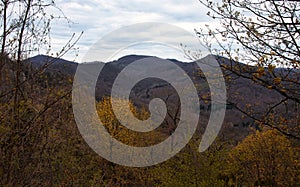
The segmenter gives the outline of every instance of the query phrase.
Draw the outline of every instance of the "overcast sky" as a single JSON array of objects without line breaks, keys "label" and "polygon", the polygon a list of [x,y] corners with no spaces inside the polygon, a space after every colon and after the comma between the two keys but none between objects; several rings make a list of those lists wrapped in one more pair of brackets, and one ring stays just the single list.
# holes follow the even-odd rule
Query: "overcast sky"
[{"label": "overcast sky", "polygon": [[[56,4],[72,22],[68,25],[66,21],[55,22],[52,26],[52,42],[55,50],[56,49],[64,44],[74,32],[78,34],[84,30],[84,34],[77,45],[80,48],[79,53],[79,57],[76,58],[76,61],[81,62],[85,54],[92,45],[106,35],[117,29],[133,24],[147,22],[161,22],[175,25],[193,33],[195,28],[197,29],[202,27],[206,24],[211,24],[212,20],[206,15],[207,9],[196,0],[118,0],[57,0]],[[165,58],[176,58],[180,60],[185,60],[182,53],[179,52],[165,46],[151,45],[141,45],[122,50],[115,58],[128,54],[140,54],[153,55]],[[63,57],[69,60],[74,60],[74,53],[70,53]]]}]

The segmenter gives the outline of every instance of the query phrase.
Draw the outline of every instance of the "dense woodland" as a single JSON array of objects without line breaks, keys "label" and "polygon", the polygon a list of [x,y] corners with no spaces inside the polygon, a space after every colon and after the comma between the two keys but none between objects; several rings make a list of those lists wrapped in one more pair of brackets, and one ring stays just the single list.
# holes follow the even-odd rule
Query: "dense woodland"
[{"label": "dense woodland", "polygon": [[[31,56],[33,51],[42,46],[49,49],[48,55],[51,55],[49,36],[51,19],[56,19],[46,11],[50,7],[56,8],[55,2],[31,0],[17,1],[1,0],[1,21],[0,92],[0,186],[292,186],[300,186],[300,128],[299,111],[290,116],[282,113],[282,106],[290,107],[299,104],[300,96],[299,87],[299,63],[300,12],[296,2],[264,1],[257,4],[246,1],[223,1],[222,5],[207,1],[200,1],[213,10],[208,15],[220,20],[226,31],[201,30],[196,33],[209,45],[209,37],[219,40],[218,34],[241,43],[243,48],[239,49],[220,42],[223,50],[211,50],[216,54],[226,56],[232,63],[223,66],[226,81],[231,82],[234,77],[242,77],[250,80],[281,95],[281,99],[258,114],[255,105],[237,102],[229,97],[228,104],[240,112],[241,118],[245,116],[252,119],[256,126],[248,129],[249,133],[241,139],[229,139],[224,130],[206,152],[199,153],[198,148],[202,134],[197,132],[187,146],[177,155],[165,162],[154,166],[142,168],[133,168],[117,165],[100,157],[86,144],[79,132],[73,116],[71,94],[72,90],[73,76],[56,71],[47,71],[55,62],[55,58],[39,66],[34,66],[24,59]],[[167,129],[170,124],[164,121],[164,130],[151,132],[145,136],[131,132],[120,124],[113,113],[109,96],[104,96],[96,102],[98,115],[109,133],[117,139],[129,145],[140,146],[155,144],[163,140],[169,135]],[[131,110],[138,119],[145,119],[149,117],[147,106],[139,107],[130,102]],[[77,39],[74,34],[68,43],[54,56],[60,58],[68,51],[74,50]],[[244,8],[260,17],[256,20],[250,20],[237,12]],[[237,61],[252,62],[250,66],[241,66]],[[274,70],[283,64],[286,70],[278,72]],[[118,99],[119,107],[125,104],[123,100]],[[248,52],[238,56],[240,49]],[[18,7],[19,11],[13,11],[11,7]],[[209,102],[209,97],[203,98]],[[267,7],[262,5],[269,3]],[[186,54],[192,58],[192,54]]]}]

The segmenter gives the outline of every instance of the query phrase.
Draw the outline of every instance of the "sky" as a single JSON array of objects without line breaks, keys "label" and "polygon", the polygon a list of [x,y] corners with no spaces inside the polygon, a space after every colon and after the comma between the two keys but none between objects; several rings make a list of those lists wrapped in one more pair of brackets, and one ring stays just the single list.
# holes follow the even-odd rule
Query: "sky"
[{"label": "sky", "polygon": [[[186,30],[195,36],[194,29],[204,28],[206,24],[217,26],[206,14],[208,10],[197,0],[130,0],[126,1],[122,0],[55,0],[56,4],[61,10],[71,21],[61,20],[53,21],[51,38],[53,49],[57,50],[67,42],[74,32],[78,36],[83,31],[84,33],[76,45],[79,49],[78,54],[79,56],[75,58],[75,52],[70,52],[62,58],[69,60],[74,60],[78,62],[82,62],[86,59],[85,55],[94,44],[116,30],[134,24],[148,22],[157,22],[170,24]],[[184,56],[183,52],[163,44],[151,44],[139,44],[122,49],[114,56],[109,60],[113,60],[125,55],[134,54],[154,55],[164,58],[173,58],[184,61],[189,61]],[[134,31],[135,33],[144,32],[151,34],[152,30],[145,30],[141,29]],[[172,39],[175,45],[177,39],[179,36],[174,35]],[[118,42],[127,42],[126,39],[122,40],[119,38]],[[103,59],[94,59],[100,61],[106,61]],[[188,42],[183,44],[189,46]],[[197,40],[196,35],[194,40]]]}]

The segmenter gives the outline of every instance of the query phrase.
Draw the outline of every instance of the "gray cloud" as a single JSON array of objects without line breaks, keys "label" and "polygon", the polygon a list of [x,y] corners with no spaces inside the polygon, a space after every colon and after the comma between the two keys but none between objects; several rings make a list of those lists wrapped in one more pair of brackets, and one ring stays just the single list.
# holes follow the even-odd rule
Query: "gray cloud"
[{"label": "gray cloud", "polygon": [[[77,45],[80,49],[78,61],[79,61],[90,47],[102,37],[114,30],[131,24],[146,22],[162,22],[176,25],[183,28],[192,33],[193,33],[194,28],[202,27],[204,22],[207,23],[210,21],[206,15],[207,10],[196,0],[188,0],[184,1],[180,0],[133,0],[129,1],[115,0],[88,0],[84,1],[78,0],[57,0],[56,3],[59,8],[61,8],[65,15],[71,19],[73,23],[57,22],[52,25],[52,39],[54,51],[56,50],[69,39],[73,32],[78,33],[84,30],[84,34]],[[156,46],[151,51],[151,46],[148,51],[144,47],[139,50],[137,48],[128,51],[131,53],[141,53],[145,51],[149,54],[155,55],[159,51]],[[153,29],[151,30],[144,28],[138,37],[143,37],[147,38],[150,32],[156,32],[157,30]],[[166,53],[160,52],[161,56],[168,58],[172,57],[173,50],[168,50],[164,47],[160,50],[166,50]],[[170,31],[170,32],[164,34],[172,35],[175,43],[178,36]],[[65,59],[74,59],[73,54],[65,55]],[[174,54],[175,58],[180,55]],[[126,42],[126,37],[124,37],[124,42]],[[117,38],[120,42],[121,37]]]}]

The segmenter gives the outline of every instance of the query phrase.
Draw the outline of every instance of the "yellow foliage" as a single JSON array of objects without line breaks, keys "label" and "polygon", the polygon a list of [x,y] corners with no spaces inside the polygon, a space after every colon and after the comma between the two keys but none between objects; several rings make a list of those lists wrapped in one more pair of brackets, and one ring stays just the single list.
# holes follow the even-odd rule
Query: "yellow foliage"
[{"label": "yellow foliage", "polygon": [[[155,144],[163,138],[162,134],[156,130],[144,133],[133,131],[127,128],[121,124],[115,115],[111,103],[111,97],[107,97],[97,104],[98,115],[101,121],[108,131],[113,137],[126,144],[134,146],[145,146],[151,144]],[[144,107],[139,110],[130,102],[128,102],[122,99],[114,98],[114,102],[118,108],[124,108],[124,106],[129,105],[131,111],[134,116],[140,120],[144,120],[148,119],[150,115],[148,111]],[[124,115],[128,115],[128,113],[124,111]]]},{"label": "yellow foliage", "polygon": [[256,70],[258,76],[262,76],[265,75],[265,71],[264,67],[261,67],[261,66],[257,68],[257,72]]},{"label": "yellow foliage", "polygon": [[275,78],[274,79],[274,84],[278,85],[279,84],[281,83],[281,78],[277,77]]},{"label": "yellow foliage", "polygon": [[268,66],[268,70],[270,73],[273,72],[276,67],[275,65],[269,64]]},{"label": "yellow foliage", "polygon": [[261,132],[257,131],[256,133],[250,135],[246,138],[237,146],[233,150],[230,155],[231,161],[232,167],[231,165],[232,172],[236,177],[245,182],[244,184],[252,186],[253,185],[260,185],[283,186],[296,183],[298,179],[300,171],[299,170],[299,165],[297,168],[297,163],[299,163],[299,148],[292,145],[292,142],[285,136],[281,134],[276,130],[268,130]]}]

